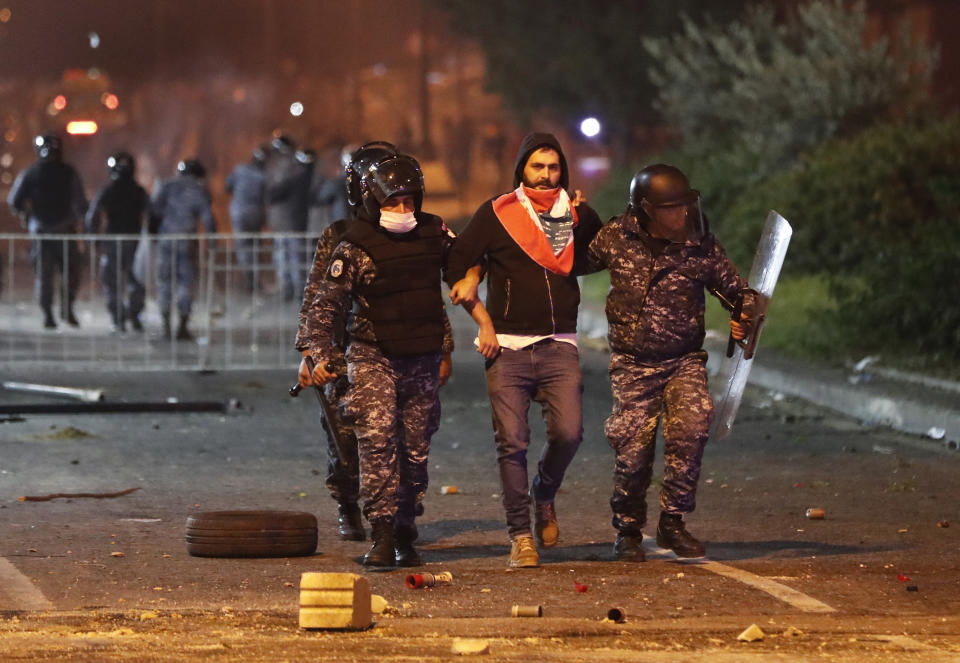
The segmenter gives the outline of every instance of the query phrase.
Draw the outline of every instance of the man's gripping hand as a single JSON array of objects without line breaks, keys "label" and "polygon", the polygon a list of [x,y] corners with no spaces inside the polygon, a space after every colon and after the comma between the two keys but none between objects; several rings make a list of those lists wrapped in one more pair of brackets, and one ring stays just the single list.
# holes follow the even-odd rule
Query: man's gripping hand
[{"label": "man's gripping hand", "polygon": [[308,352],[305,350],[298,371],[298,378],[300,386],[319,386],[327,383],[337,378],[338,374],[326,369],[330,362],[313,362]]}]

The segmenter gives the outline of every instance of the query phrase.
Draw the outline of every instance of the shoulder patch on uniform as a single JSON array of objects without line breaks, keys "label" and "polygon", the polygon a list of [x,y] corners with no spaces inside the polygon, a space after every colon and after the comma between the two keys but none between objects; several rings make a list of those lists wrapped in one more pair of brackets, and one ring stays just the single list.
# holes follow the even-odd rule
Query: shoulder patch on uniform
[{"label": "shoulder patch on uniform", "polygon": [[342,259],[335,259],[331,264],[329,270],[330,276],[333,278],[338,278],[342,275],[344,266]]}]

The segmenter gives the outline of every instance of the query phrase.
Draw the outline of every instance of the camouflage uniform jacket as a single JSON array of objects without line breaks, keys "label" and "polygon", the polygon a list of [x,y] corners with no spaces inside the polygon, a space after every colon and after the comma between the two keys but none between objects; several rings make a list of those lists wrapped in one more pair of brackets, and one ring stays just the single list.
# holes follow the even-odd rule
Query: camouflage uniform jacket
[{"label": "camouflage uniform jacket", "polygon": [[705,335],[704,321],[705,289],[718,292],[729,301],[735,301],[747,284],[727,257],[721,245],[711,233],[698,244],[669,244],[651,237],[640,225],[634,215],[626,214],[614,219],[600,230],[588,249],[588,256],[593,265],[609,269],[611,288],[605,305],[609,327],[608,338],[612,350],[630,355],[642,362],[655,362],[678,357],[701,349]]},{"label": "camouflage uniform jacket", "polygon": [[[331,257],[334,251],[340,243],[348,223],[344,218],[335,222],[326,228],[318,240],[312,267],[305,286],[301,308],[299,314],[299,323],[295,343],[296,349],[301,352],[310,348],[309,320],[310,308],[314,305],[320,285],[326,276]],[[345,349],[347,341],[346,330],[349,320],[342,320],[332,335],[333,342],[341,352]]]},{"label": "camouflage uniform jacket", "polygon": [[[331,231],[333,226],[322,235],[318,245],[317,256],[307,282],[300,314],[300,326],[295,347],[299,350],[309,349],[315,362],[335,359],[342,353],[343,339],[336,330],[345,328],[350,340],[376,345],[377,341],[372,322],[358,311],[367,308],[364,301],[361,306],[354,306],[354,299],[361,299],[360,288],[372,283],[376,276],[376,266],[368,254],[360,247],[348,241],[340,241],[330,253],[327,261],[320,261],[320,252],[325,249],[324,244],[340,234]],[[447,354],[453,351],[453,334],[445,308],[443,314],[444,337],[442,351]],[[453,237],[445,233],[443,254],[447,254]]]}]

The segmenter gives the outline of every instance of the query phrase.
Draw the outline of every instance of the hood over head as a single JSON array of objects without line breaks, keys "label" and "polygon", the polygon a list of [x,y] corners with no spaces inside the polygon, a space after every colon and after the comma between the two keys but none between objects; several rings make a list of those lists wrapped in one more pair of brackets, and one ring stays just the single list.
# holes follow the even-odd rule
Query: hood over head
[{"label": "hood over head", "polygon": [[566,159],[558,141],[552,134],[548,133],[533,132],[526,135],[521,142],[518,151],[515,166],[513,188],[518,187],[521,183],[524,168],[531,154],[539,148],[548,147],[556,151],[559,155],[561,167],[561,174],[559,186],[564,189],[569,189],[569,174]]}]

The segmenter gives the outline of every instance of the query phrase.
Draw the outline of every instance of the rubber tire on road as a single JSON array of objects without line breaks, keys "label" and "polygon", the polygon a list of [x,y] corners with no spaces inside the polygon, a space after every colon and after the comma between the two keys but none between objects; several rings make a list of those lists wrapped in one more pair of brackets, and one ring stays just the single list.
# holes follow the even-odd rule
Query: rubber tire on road
[{"label": "rubber tire on road", "polygon": [[312,555],[316,550],[318,538],[316,517],[312,513],[289,511],[272,511],[238,510],[228,511],[202,512],[188,516],[186,524],[186,544],[189,555],[205,557],[283,557]]}]

